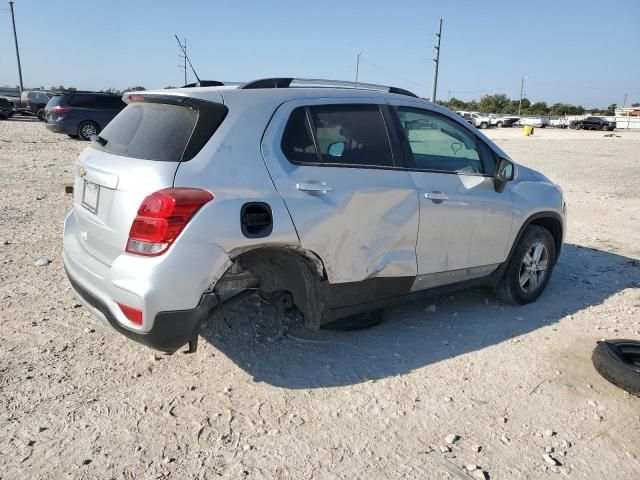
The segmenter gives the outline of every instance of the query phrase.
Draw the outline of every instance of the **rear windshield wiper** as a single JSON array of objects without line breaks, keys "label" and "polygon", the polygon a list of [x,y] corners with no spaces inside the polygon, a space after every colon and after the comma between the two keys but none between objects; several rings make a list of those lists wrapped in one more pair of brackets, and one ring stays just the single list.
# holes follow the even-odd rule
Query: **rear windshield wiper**
[{"label": "rear windshield wiper", "polygon": [[104,138],[99,135],[91,135],[90,138],[91,141],[100,144],[101,146],[105,146],[108,142],[108,140]]}]

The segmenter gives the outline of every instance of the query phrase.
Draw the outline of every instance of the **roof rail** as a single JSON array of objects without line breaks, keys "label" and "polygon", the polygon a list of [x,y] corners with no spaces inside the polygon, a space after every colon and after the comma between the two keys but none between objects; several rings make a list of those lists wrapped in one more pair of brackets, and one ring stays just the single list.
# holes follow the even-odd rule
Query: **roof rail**
[{"label": "roof rail", "polygon": [[276,77],[256,80],[245,83],[237,88],[242,89],[285,88],[289,88],[293,85],[299,87],[323,87],[346,88],[372,90],[383,91],[391,93],[415,97],[418,96],[407,90],[395,87],[389,86],[357,82],[320,79],[302,79],[287,77]]}]

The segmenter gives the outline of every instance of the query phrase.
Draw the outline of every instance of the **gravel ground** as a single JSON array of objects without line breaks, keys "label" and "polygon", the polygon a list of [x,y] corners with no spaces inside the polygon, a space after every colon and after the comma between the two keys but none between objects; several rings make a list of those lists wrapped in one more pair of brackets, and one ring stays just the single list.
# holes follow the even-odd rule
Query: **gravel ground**
[{"label": "gravel ground", "polygon": [[[76,156],[87,144],[48,132],[41,123],[17,119],[0,123],[0,300],[0,478],[269,478],[319,479],[394,478],[442,479],[453,478],[530,479],[539,478],[640,479],[640,400],[604,381],[594,370],[589,357],[598,338],[640,338],[640,133],[619,132],[609,139],[601,133],[536,129],[534,137],[524,137],[519,128],[487,131],[515,160],[538,169],[563,186],[569,203],[569,229],[564,250],[548,288],[536,304],[517,308],[500,304],[490,291],[476,290],[436,299],[430,304],[408,304],[387,312],[385,323],[364,332],[328,332],[323,342],[303,343],[283,337],[275,313],[254,298],[227,314],[231,328],[218,319],[203,333],[198,354],[161,355],[128,340],[93,320],[76,302],[68,289],[61,261],[61,226],[71,202],[62,185],[71,180]],[[48,267],[33,264],[41,256],[52,260]],[[444,438],[451,434],[460,437],[449,445]]]}]

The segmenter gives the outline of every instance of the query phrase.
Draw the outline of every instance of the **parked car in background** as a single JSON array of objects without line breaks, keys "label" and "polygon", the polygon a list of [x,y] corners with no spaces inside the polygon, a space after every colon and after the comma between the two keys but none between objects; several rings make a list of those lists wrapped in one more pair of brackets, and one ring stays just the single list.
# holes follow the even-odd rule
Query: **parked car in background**
[{"label": "parked car in background", "polygon": [[595,130],[601,130],[612,131],[616,127],[616,123],[608,121],[606,119],[599,117],[587,117],[580,120],[571,121],[570,128],[576,129]]},{"label": "parked car in background", "polygon": [[489,117],[491,125],[500,128],[506,127],[510,127],[517,123],[520,117],[514,116],[500,115],[494,114],[490,114]]},{"label": "parked car in background", "polygon": [[45,121],[45,108],[53,94],[49,92],[41,90],[24,90],[20,97],[20,112],[37,116],[40,120]]},{"label": "parked car in background", "polygon": [[471,123],[478,128],[485,129],[491,126],[490,115],[477,112],[470,113]]},{"label": "parked car in background", "polygon": [[11,102],[5,98],[1,97],[0,98],[0,119],[5,120],[10,117],[13,113],[13,108]]},{"label": "parked car in background", "polygon": [[471,118],[472,112],[460,111],[456,111],[455,113],[459,115],[465,119],[468,123],[474,124],[474,121],[472,117]]},{"label": "parked car in background", "polygon": [[527,125],[535,127],[544,128],[550,125],[550,121],[549,117],[545,116],[539,117],[523,117],[519,119],[518,124],[523,126]]},{"label": "parked car in background", "polygon": [[46,126],[50,131],[57,133],[63,133],[73,138],[79,138],[83,140],[89,140],[92,135],[98,135],[125,106],[120,95],[103,93],[83,92],[55,94],[49,101],[45,108]]},{"label": "parked car in background", "polygon": [[64,224],[63,263],[73,291],[89,311],[125,336],[157,349],[172,352],[188,342],[192,352],[201,327],[220,306],[258,292],[281,312],[298,309],[305,328],[313,331],[338,320],[405,301],[407,295],[492,284],[504,300],[519,305],[535,301],[546,287],[563,244],[566,208],[562,190],[542,174],[512,161],[496,144],[451,111],[398,88],[347,82],[277,78],[252,81],[236,88],[221,86],[125,93],[126,108],[77,159],[73,207]]}]

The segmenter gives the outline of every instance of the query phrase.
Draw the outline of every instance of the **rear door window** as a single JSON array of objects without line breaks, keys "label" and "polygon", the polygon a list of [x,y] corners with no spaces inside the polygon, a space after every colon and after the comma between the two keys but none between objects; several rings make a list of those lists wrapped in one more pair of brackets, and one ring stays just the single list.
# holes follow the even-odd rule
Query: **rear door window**
[{"label": "rear door window", "polygon": [[103,96],[97,96],[96,103],[96,108],[111,109],[123,109],[126,105],[119,96],[109,96],[105,95]]},{"label": "rear door window", "polygon": [[352,104],[339,104],[337,105],[322,105],[299,108],[293,111],[283,135],[282,150],[291,162],[309,162],[335,166],[394,167],[394,160],[384,118],[378,105]]},{"label": "rear door window", "polygon": [[204,146],[223,120],[228,109],[220,104],[201,101],[205,106],[200,109],[188,106],[153,102],[132,102],[114,118],[99,135],[106,140],[105,146],[93,141],[91,147],[118,155],[141,159],[178,162],[189,160]]},{"label": "rear door window", "polygon": [[95,108],[96,95],[73,95],[69,101],[69,106],[73,107],[86,108]]}]

